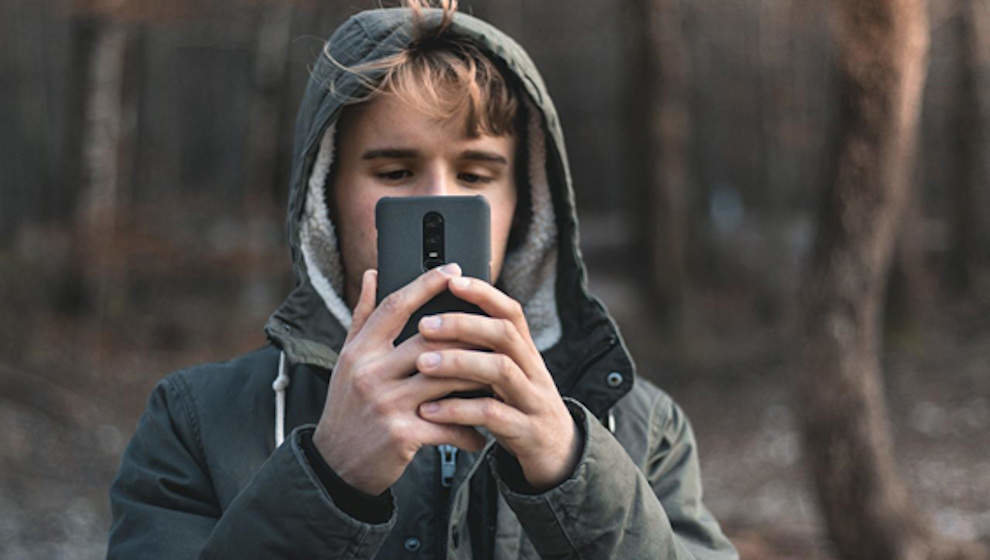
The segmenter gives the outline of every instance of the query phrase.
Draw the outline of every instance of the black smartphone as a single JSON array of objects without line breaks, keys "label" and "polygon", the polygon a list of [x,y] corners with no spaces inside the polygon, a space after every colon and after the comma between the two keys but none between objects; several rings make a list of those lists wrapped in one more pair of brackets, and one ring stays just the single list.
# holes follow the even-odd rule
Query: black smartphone
[{"label": "black smartphone", "polygon": [[[463,196],[383,197],[376,204],[378,267],[377,303],[394,291],[398,290],[429,269],[449,263],[456,263],[461,267],[463,275],[490,281],[490,208],[484,196]],[[426,315],[455,311],[484,314],[480,308],[453,296],[449,291],[444,291],[433,298],[413,314],[395,341],[396,345],[417,333],[419,320]]]}]

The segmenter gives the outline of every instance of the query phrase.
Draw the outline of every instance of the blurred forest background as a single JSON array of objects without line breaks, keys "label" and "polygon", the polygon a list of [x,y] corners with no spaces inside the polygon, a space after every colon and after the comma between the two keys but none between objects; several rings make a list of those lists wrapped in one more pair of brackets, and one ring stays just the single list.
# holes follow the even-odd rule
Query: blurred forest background
[{"label": "blurred forest background", "polygon": [[[261,326],[292,285],[283,227],[294,116],[309,70],[326,37],[348,14],[377,5],[370,0],[60,1],[0,0],[0,426],[0,558],[98,558],[104,554],[109,515],[106,491],[154,382],[170,371],[199,362],[222,360],[264,344]],[[831,254],[819,248],[831,206],[827,202],[849,129],[848,100],[863,91],[843,77],[843,36],[829,23],[855,2],[798,0],[462,1],[461,9],[493,22],[521,42],[541,69],[561,115],[572,165],[591,287],[615,314],[643,374],[657,382],[685,406],[699,439],[707,502],[747,558],[835,558],[845,553],[835,525],[820,509],[807,457],[815,439],[802,435],[803,392],[794,388],[812,354],[801,349],[818,322],[813,287]],[[901,479],[926,530],[956,540],[990,542],[990,59],[990,3],[986,0],[868,0],[894,10],[885,25],[894,30],[914,5],[928,23],[909,32],[928,37],[927,52],[903,59],[921,68],[917,126],[892,137],[917,135],[916,148],[900,159],[899,196],[863,190],[869,207],[902,200],[892,250],[874,268],[880,281],[878,361],[880,428],[889,426],[893,444],[892,477]]]}]

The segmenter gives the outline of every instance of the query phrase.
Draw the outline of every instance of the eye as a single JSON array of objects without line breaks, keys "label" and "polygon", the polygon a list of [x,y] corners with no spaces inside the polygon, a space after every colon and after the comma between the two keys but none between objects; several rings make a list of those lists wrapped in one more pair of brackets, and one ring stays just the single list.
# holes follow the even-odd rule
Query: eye
[{"label": "eye", "polygon": [[458,178],[462,181],[469,184],[482,184],[490,182],[494,179],[490,177],[468,172],[458,173]]},{"label": "eye", "polygon": [[411,176],[411,172],[407,169],[399,169],[395,170],[387,171],[376,173],[377,177],[385,181],[394,182],[400,181]]}]

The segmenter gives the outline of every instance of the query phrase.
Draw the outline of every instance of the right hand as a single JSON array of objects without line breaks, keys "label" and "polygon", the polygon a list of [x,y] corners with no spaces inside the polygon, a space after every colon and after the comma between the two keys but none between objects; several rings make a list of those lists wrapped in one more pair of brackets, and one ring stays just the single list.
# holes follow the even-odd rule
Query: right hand
[{"label": "right hand", "polygon": [[438,399],[452,392],[484,389],[483,385],[467,380],[432,378],[422,375],[414,375],[417,356],[426,351],[463,347],[454,343],[428,342],[418,334],[395,346],[393,342],[413,312],[448,287],[448,280],[462,273],[455,263],[431,269],[401,289],[387,296],[376,309],[375,304],[377,273],[373,269],[364,272],[359,299],[355,307],[351,326],[330,379],[325,406],[313,436],[314,444],[330,467],[346,482],[357,489],[371,495],[381,494],[398,479],[421,446],[447,444],[475,452],[483,447],[485,439],[472,427],[432,423],[421,418],[417,411],[421,403]]}]

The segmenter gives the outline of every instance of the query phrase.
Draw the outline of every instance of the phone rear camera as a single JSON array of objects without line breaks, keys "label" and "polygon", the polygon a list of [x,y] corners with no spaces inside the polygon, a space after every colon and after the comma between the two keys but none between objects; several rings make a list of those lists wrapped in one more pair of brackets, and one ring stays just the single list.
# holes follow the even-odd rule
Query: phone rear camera
[{"label": "phone rear camera", "polygon": [[423,241],[422,254],[422,260],[424,269],[430,269],[441,265],[445,263],[444,247],[444,222],[443,218],[439,213],[430,211],[423,218],[423,226],[422,237]]},{"label": "phone rear camera", "polygon": [[424,220],[424,225],[428,228],[439,228],[443,223],[443,216],[436,212],[430,212],[425,215]]}]

